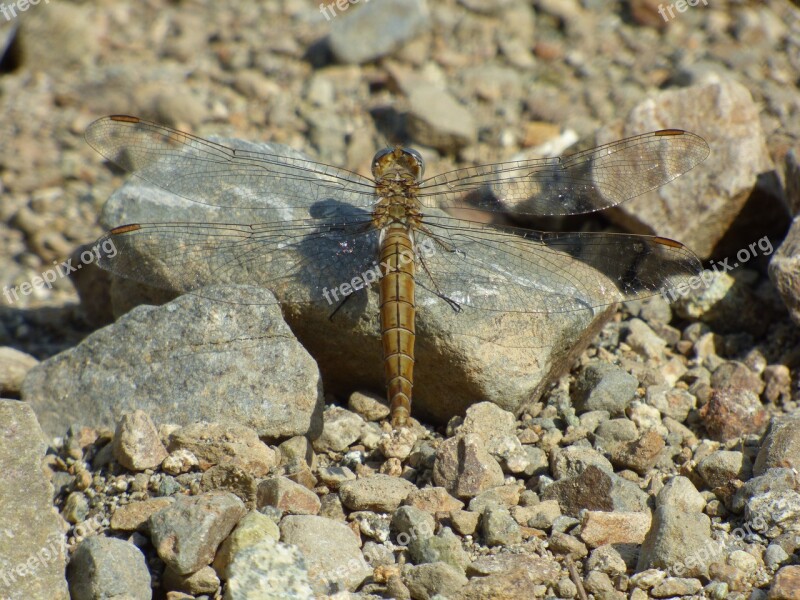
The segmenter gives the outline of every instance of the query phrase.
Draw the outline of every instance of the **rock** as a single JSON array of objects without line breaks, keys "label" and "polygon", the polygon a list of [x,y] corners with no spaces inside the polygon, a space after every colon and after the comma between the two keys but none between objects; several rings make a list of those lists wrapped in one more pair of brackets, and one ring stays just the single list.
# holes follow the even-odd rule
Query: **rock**
[{"label": "rock", "polygon": [[168,449],[171,453],[180,450],[188,450],[198,459],[200,468],[205,471],[215,465],[231,465],[239,467],[258,477],[266,475],[270,469],[278,464],[278,457],[274,451],[260,440],[256,431],[246,426],[234,424],[200,422],[191,424],[173,431],[169,436]]},{"label": "rock", "polygon": [[668,506],[687,513],[698,513],[702,512],[706,505],[706,500],[697,490],[691,480],[682,476],[675,476],[667,482],[659,492],[656,498],[656,506]]},{"label": "rock", "polygon": [[419,535],[410,539],[408,546],[409,557],[414,564],[429,563],[443,561],[463,572],[469,561],[468,556],[462,547],[461,540],[447,528],[443,528],[434,536]]},{"label": "rock", "polygon": [[151,540],[160,558],[178,574],[189,574],[211,563],[220,544],[229,534],[237,523],[247,512],[242,501],[232,493],[213,491],[197,496],[179,496],[174,503],[151,516],[148,521]]},{"label": "rock", "polygon": [[698,414],[712,439],[724,442],[738,438],[748,434],[761,433],[766,429],[768,421],[768,414],[763,407],[757,395],[751,391],[744,390],[723,389],[713,390],[709,401],[699,410]]},{"label": "rock", "polygon": [[315,515],[319,513],[321,506],[319,498],[315,493],[307,488],[284,477],[274,477],[261,481],[258,485],[257,507],[273,506],[286,514],[307,515]]},{"label": "rock", "polygon": [[464,507],[464,503],[450,495],[444,487],[435,486],[415,489],[411,491],[404,501],[406,505],[415,507],[430,513],[444,512],[456,510],[460,509]]},{"label": "rock", "polygon": [[390,410],[386,403],[386,399],[371,393],[357,391],[349,396],[347,409],[357,414],[367,421],[380,421],[389,417]]},{"label": "rock", "polygon": [[783,567],[775,574],[775,578],[767,596],[767,600],[793,600],[797,595],[797,590],[800,589],[800,566],[793,565]]},{"label": "rock", "polygon": [[162,463],[161,467],[164,472],[170,475],[177,475],[188,472],[199,467],[199,461],[192,451],[185,449],[178,449],[168,455]]},{"label": "rock", "polygon": [[628,322],[628,334],[625,341],[632,349],[646,359],[658,360],[663,358],[667,342],[656,334],[645,322],[640,319],[634,318]]},{"label": "rock", "polygon": [[627,573],[627,566],[625,561],[619,551],[613,545],[602,545],[594,549],[586,560],[585,567],[587,571],[599,571],[605,573],[613,578]]},{"label": "rock", "polygon": [[776,418],[772,420],[764,437],[753,467],[753,475],[762,475],[769,469],[778,467],[783,468],[800,468],[800,433],[797,428],[800,424],[800,418],[788,416],[789,417]]},{"label": "rock", "polygon": [[402,461],[406,459],[411,453],[418,438],[418,434],[410,428],[400,428],[382,434],[378,443],[378,448],[385,457],[390,458],[395,458]]},{"label": "rock", "polygon": [[347,467],[326,467],[317,470],[317,475],[322,483],[335,491],[344,482],[356,479],[355,473]]},{"label": "rock", "polygon": [[156,427],[145,411],[137,410],[131,413],[123,414],[117,425],[113,441],[113,451],[115,459],[125,468],[132,471],[140,471],[157,468],[167,456],[167,452],[160,440]]},{"label": "rock", "polygon": [[435,520],[431,514],[413,506],[402,506],[393,513],[391,520],[391,530],[396,537],[398,545],[407,545],[412,538],[419,537],[429,537],[434,534],[435,526]]},{"label": "rock", "polygon": [[418,143],[435,148],[443,152],[451,152],[473,143],[477,138],[477,126],[469,109],[455,98],[447,90],[420,81],[408,91],[410,108],[405,120],[409,133]]},{"label": "rock", "polygon": [[332,51],[339,62],[355,64],[369,62],[391,53],[395,50],[427,28],[429,16],[424,0],[388,0],[381,4],[365,4],[353,10],[351,14],[343,14],[351,5],[347,3],[328,5],[322,13],[328,21],[332,21],[329,43]]},{"label": "rock", "polygon": [[[98,427],[113,427],[122,415],[140,408],[156,422],[193,423],[201,420],[252,427],[260,436],[275,437],[309,433],[320,420],[322,405],[321,387],[314,361],[292,337],[271,294],[260,288],[217,288],[216,298],[228,301],[214,302],[207,297],[193,294],[181,297],[162,307],[142,306],[109,326],[92,333],[74,349],[67,350],[32,369],[23,386],[23,396],[37,412],[46,431],[55,436],[75,421]],[[271,365],[268,373],[264,371],[263,364]]]},{"label": "rock", "polygon": [[588,553],[586,545],[575,537],[571,535],[558,531],[554,531],[551,535],[548,541],[548,546],[551,551],[558,554],[568,555],[575,560],[583,559]]},{"label": "rock", "polygon": [[434,483],[438,486],[444,487],[449,493],[459,498],[471,498],[488,489],[501,485],[504,480],[502,469],[493,457],[486,451],[482,438],[477,434],[469,434],[463,437],[457,436],[446,440],[439,448],[434,465],[433,476]]},{"label": "rock", "polygon": [[[385,389],[378,320],[378,295],[375,286],[354,296],[331,320],[333,291],[370,270],[376,255],[377,234],[361,237],[357,252],[342,254],[338,236],[307,238],[285,249],[280,261],[261,260],[268,246],[242,256],[240,244],[232,243],[227,253],[200,231],[193,232],[198,252],[206,241],[216,250],[215,256],[186,265],[185,242],[174,241],[172,250],[165,238],[145,249],[121,248],[132,265],[118,267],[138,280],[134,282],[115,277],[111,286],[116,315],[140,302],[163,302],[163,291],[144,288],[147,284],[173,290],[196,290],[203,285],[259,284],[273,289],[295,334],[317,361],[327,393],[346,396],[355,388]],[[441,424],[479,400],[487,400],[515,413],[540,396],[556,378],[568,371],[575,359],[614,312],[607,297],[581,299],[605,307],[601,309],[576,309],[557,313],[504,313],[501,327],[494,312],[464,306],[457,316],[449,304],[418,285],[417,290],[417,329],[428,333],[417,340],[413,416]],[[240,223],[250,231],[250,225],[267,218],[253,208],[281,207],[281,219],[298,221],[325,214],[339,203],[355,203],[349,210],[359,212],[365,198],[352,191],[339,191],[328,199],[329,182],[314,187],[312,178],[276,178],[269,190],[244,186],[224,190],[224,198],[210,198],[225,208],[186,200],[133,177],[109,199],[100,221],[107,227],[128,223],[178,222],[191,223]],[[513,275],[531,283],[531,290],[558,289],[574,295],[573,284],[552,272],[539,273],[534,284],[528,267]],[[277,153],[305,164],[303,155],[278,144],[254,144],[234,139],[217,139],[241,152]],[[148,174],[171,180],[173,189],[190,196],[197,192],[164,172],[166,167],[150,165]],[[466,257],[474,252],[485,260],[488,251],[482,243],[464,238],[455,241]],[[451,272],[450,258],[433,255],[426,263],[443,272]],[[301,270],[287,280],[287,265],[319,263],[320,269]],[[435,228],[434,220],[447,216],[434,208],[425,208],[427,226]],[[226,288],[205,289],[201,294],[225,301]],[[248,295],[238,303],[268,302],[263,292]],[[254,351],[260,362],[247,375],[254,378],[264,364],[263,354]],[[217,262],[235,262],[237,269],[212,268]],[[280,406],[300,411],[294,396]],[[310,205],[313,187],[323,198]],[[269,310],[245,304],[249,313]],[[264,318],[254,318],[261,336]],[[529,339],[541,340],[532,353]],[[488,271],[473,277],[492,277]],[[323,301],[326,290],[332,302]],[[253,386],[263,394],[264,385]],[[298,198],[309,204],[299,207]],[[304,382],[314,381],[311,373]]]},{"label": "rock", "polygon": [[499,506],[507,508],[519,504],[520,494],[523,487],[519,482],[515,481],[501,486],[498,486],[482,492],[470,500],[468,507],[470,511],[477,512],[483,512],[486,507],[491,506]]},{"label": "rock", "polygon": [[201,476],[200,487],[203,492],[215,490],[229,491],[239,497],[248,509],[256,508],[257,490],[257,481],[250,473],[239,467],[231,464],[214,465]]},{"label": "rock", "polygon": [[487,546],[507,546],[517,544],[522,541],[522,533],[518,524],[512,517],[508,509],[495,505],[489,505],[482,513],[480,524],[480,531],[484,541]]},{"label": "rock", "polygon": [[665,447],[665,443],[661,436],[652,429],[643,434],[641,438],[633,441],[620,443],[610,449],[611,461],[614,466],[624,469],[630,469],[641,475],[645,474],[654,467]]},{"label": "rock", "polygon": [[89,600],[97,598],[125,597],[134,600],[148,600],[152,599],[151,578],[142,553],[135,545],[126,541],[97,535],[86,538],[77,547],[70,560],[67,576],[69,583],[70,596],[74,600]]},{"label": "rock", "polygon": [[610,461],[598,451],[589,447],[574,445],[561,448],[556,448],[550,455],[550,469],[554,477],[558,480],[578,476],[590,465],[595,466],[609,473],[613,473],[613,467]]},{"label": "rock", "polygon": [[164,572],[162,580],[164,589],[168,591],[179,591],[188,593],[194,596],[205,595],[213,596],[220,587],[220,580],[212,567],[206,566],[193,573],[182,575],[167,567]]},{"label": "rock", "polygon": [[339,496],[346,507],[352,510],[369,510],[379,512],[391,512],[398,508],[412,490],[416,489],[415,485],[404,479],[387,475],[377,474],[372,476],[343,482],[339,487]]},{"label": "rock", "polygon": [[651,515],[647,512],[620,512],[586,511],[581,514],[581,527],[580,538],[591,548],[611,544],[642,544],[651,525]]},{"label": "rock", "polygon": [[66,562],[66,544],[61,520],[52,504],[53,486],[43,473],[42,464],[47,448],[42,431],[31,408],[27,404],[14,400],[0,400],[0,471],[4,474],[0,479],[0,555],[2,559],[2,576],[0,580],[0,596],[16,600],[32,598],[46,598],[56,600],[68,600],[69,595],[64,574]]},{"label": "rock", "polygon": [[302,553],[297,547],[275,541],[270,538],[262,538],[237,550],[228,569],[228,578],[224,600],[279,600],[288,596],[297,600],[313,600],[318,597],[312,589]]},{"label": "rock", "polygon": [[752,464],[749,458],[741,452],[735,451],[725,451],[721,450],[713,453],[701,460],[697,466],[697,470],[710,490],[711,489],[725,485],[735,480],[747,481],[752,475]]},{"label": "rock", "polygon": [[522,598],[534,598],[540,595],[541,586],[554,585],[558,580],[559,569],[554,567],[553,563],[543,561],[549,568],[541,570],[530,567],[523,560],[521,566],[481,577],[472,578],[467,585],[460,589],[459,600],[518,600]]},{"label": "rock", "polygon": [[576,382],[575,399],[575,407],[578,412],[597,410],[606,410],[613,416],[622,416],[627,405],[634,397],[638,384],[636,378],[614,365],[597,361],[589,364],[581,371]]},{"label": "rock", "polygon": [[468,581],[463,572],[444,562],[435,562],[418,565],[408,565],[403,571],[403,580],[411,594],[412,598],[431,598],[438,594],[446,598],[453,598],[458,596],[458,592]]},{"label": "rock", "polygon": [[626,595],[616,590],[609,576],[604,573],[594,571],[587,574],[584,579],[583,583],[586,591],[592,594],[596,598],[606,600],[623,600]]},{"label": "rock", "polygon": [[557,481],[547,487],[541,494],[543,500],[557,500],[564,514],[577,517],[582,509],[606,511],[642,512],[647,510],[647,495],[633,483],[597,467],[590,465],[578,476]]},{"label": "rock", "polygon": [[[758,109],[746,87],[730,78],[683,88],[666,90],[640,103],[624,121],[624,130],[614,126],[607,127],[598,134],[598,143],[607,142],[627,135],[671,127],[676,123],[704,138],[715,150],[705,162],[677,180],[622,205],[609,216],[627,230],[639,233],[655,234],[681,240],[702,258],[708,257],[747,201],[759,175],[773,169],[758,115]],[[703,197],[694,202],[683,202],[684,197],[696,197],[696,190],[704,190]],[[689,115],[684,109],[687,105],[696,108]]]},{"label": "rock", "polygon": [[477,529],[480,517],[480,514],[466,510],[454,510],[449,512],[449,522],[454,530],[461,535],[473,535]]},{"label": "rock", "polygon": [[478,434],[487,444],[495,435],[514,434],[516,426],[516,419],[513,413],[491,402],[479,402],[469,407],[464,415],[463,421],[458,430],[462,435],[471,434]]},{"label": "rock", "polygon": [[800,280],[797,275],[798,271],[798,262],[800,258],[800,219],[795,217],[786,236],[769,263],[768,273],[771,280],[777,289],[794,323],[800,323]]},{"label": "rock", "polygon": [[217,552],[212,566],[222,579],[230,579],[228,568],[233,558],[249,547],[260,545],[269,541],[276,542],[280,539],[280,531],[276,523],[266,516],[256,511],[249,511],[238,523],[233,531],[223,542]]},{"label": "rock", "polygon": [[11,347],[0,347],[0,397],[18,396],[20,392],[24,378],[31,369],[38,364],[38,360],[30,355]]},{"label": "rock", "polygon": [[359,586],[371,572],[359,548],[359,540],[347,525],[324,517],[308,515],[291,515],[283,518],[280,523],[281,541],[297,546],[304,556],[314,594],[330,594],[343,589],[352,591]]},{"label": "rock", "polygon": [[722,550],[718,543],[712,540],[710,529],[710,519],[703,513],[687,513],[669,506],[659,506],[654,513],[652,525],[642,545],[636,571],[654,568],[665,569],[677,576],[698,576],[707,577],[709,565],[717,559]]},{"label": "rock", "polygon": [[323,426],[321,435],[312,441],[313,448],[318,452],[332,451],[337,452],[345,451],[348,447],[359,439],[364,422],[357,414],[337,406],[328,406],[323,413]]},{"label": "rock", "polygon": [[646,398],[646,403],[651,406],[657,408],[662,415],[669,417],[679,422],[685,421],[688,416],[690,411],[696,409],[697,399],[687,391],[679,388],[675,388],[669,385],[656,385],[647,387]]},{"label": "rock", "polygon": [[555,500],[546,500],[527,507],[512,507],[512,514],[519,523],[526,526],[544,530],[548,530],[552,527],[555,520],[562,515],[558,502]]},{"label": "rock", "polygon": [[702,583],[698,579],[692,578],[669,577],[652,588],[650,591],[651,596],[655,598],[670,598],[680,596],[689,596],[699,593],[703,587]]},{"label": "rock", "polygon": [[156,497],[141,501],[119,506],[114,512],[111,518],[110,525],[112,529],[123,531],[132,531],[143,530],[150,516],[172,504],[175,500],[174,496],[161,498]]}]

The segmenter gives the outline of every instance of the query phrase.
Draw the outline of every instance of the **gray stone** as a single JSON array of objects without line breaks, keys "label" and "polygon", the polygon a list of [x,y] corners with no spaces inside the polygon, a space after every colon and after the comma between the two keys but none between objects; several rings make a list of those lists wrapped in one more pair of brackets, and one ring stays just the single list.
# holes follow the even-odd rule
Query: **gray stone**
[{"label": "gray stone", "polygon": [[408,545],[408,551],[412,562],[417,564],[443,561],[463,572],[469,561],[468,556],[462,547],[461,539],[454,534],[450,529],[445,527],[440,530],[435,536],[418,536],[411,539]]},{"label": "gray stone", "polygon": [[348,3],[334,3],[322,14],[331,22],[330,44],[331,50],[339,61],[345,63],[366,63],[392,52],[427,28],[429,21],[428,10],[423,0],[387,0],[386,2],[365,4],[351,9],[352,14],[340,13],[352,6]]},{"label": "gray stone", "polygon": [[10,397],[19,395],[23,381],[28,372],[40,361],[30,355],[11,347],[0,347],[0,397]]},{"label": "gray stone", "polygon": [[645,400],[647,404],[656,408],[660,411],[662,415],[670,417],[677,421],[682,422],[686,419],[690,411],[696,408],[697,400],[694,396],[687,391],[679,388],[675,388],[666,384],[661,385],[647,387]]},{"label": "gray stone", "polygon": [[219,302],[197,294],[185,295],[162,307],[142,306],[123,317],[117,322],[90,335],[74,349],[67,350],[32,369],[23,386],[23,397],[36,411],[46,431],[55,436],[75,421],[97,427],[114,427],[121,415],[141,408],[157,423],[185,424],[206,421],[251,426],[260,436],[275,437],[309,433],[320,426],[323,400],[318,372],[313,360],[291,334],[272,295],[262,288],[242,287],[216,288],[211,293]]},{"label": "gray stone", "polygon": [[768,272],[771,280],[777,289],[794,323],[800,323],[800,277],[798,277],[800,258],[798,247],[800,240],[800,219],[796,215],[785,238],[772,257],[769,264]]},{"label": "gray stone", "polygon": [[416,487],[413,483],[401,478],[381,474],[377,474],[372,476],[343,482],[339,487],[339,495],[344,505],[351,510],[368,510],[380,512],[391,512],[398,508],[406,498]]},{"label": "gray stone", "polygon": [[231,534],[223,541],[216,554],[212,565],[216,572],[224,579],[229,579],[229,574],[227,570],[234,557],[248,547],[261,544],[269,539],[276,543],[280,537],[280,531],[277,525],[272,519],[257,511],[251,511],[240,520]]},{"label": "gray stone", "polygon": [[137,410],[130,413],[125,413],[118,422],[112,445],[115,459],[125,468],[132,471],[140,471],[157,468],[167,456],[167,452],[159,437],[158,432],[148,414],[141,410]]},{"label": "gray stone", "polygon": [[282,519],[280,525],[281,541],[298,547],[305,559],[312,588],[315,594],[330,594],[345,590],[354,591],[371,572],[359,548],[359,540],[353,532],[346,524],[319,516],[303,515],[290,515]]},{"label": "gray stone", "polygon": [[437,593],[446,598],[456,598],[459,590],[469,581],[462,571],[445,562],[434,562],[417,565],[408,565],[403,571],[403,580],[411,593],[412,598],[423,600],[432,599]]},{"label": "gray stone", "polygon": [[596,361],[586,366],[581,372],[576,382],[575,399],[575,407],[577,411],[606,410],[613,416],[622,416],[628,404],[634,397],[638,384],[637,379],[620,368],[612,364]]},{"label": "gray stone", "polygon": [[43,473],[42,464],[47,448],[42,431],[31,408],[27,404],[14,400],[0,400],[0,471],[3,475],[0,479],[0,572],[0,597],[21,600],[36,598],[65,600],[69,598],[64,572],[66,561],[66,543],[61,519],[52,504],[53,486]]},{"label": "gray stone", "polygon": [[651,596],[655,598],[670,598],[678,596],[689,596],[699,593],[703,587],[702,582],[695,578],[668,577],[663,581],[652,588],[650,591]]},{"label": "gray stone", "polygon": [[764,437],[753,468],[753,475],[762,475],[769,469],[778,467],[783,468],[800,468],[800,417],[790,417],[773,418]]},{"label": "gray stone", "polygon": [[599,438],[598,443],[611,442],[631,441],[639,438],[639,432],[634,422],[626,418],[607,419],[599,424],[595,430],[595,437]]},{"label": "gray stone", "polygon": [[459,149],[477,140],[477,126],[471,113],[466,106],[458,101],[447,90],[422,82],[409,89],[409,100],[410,108],[407,118],[407,126],[411,135],[420,143],[447,152]]},{"label": "gray stone", "polygon": [[[624,129],[617,126],[606,127],[598,135],[598,144],[636,133],[672,127],[677,121],[686,129],[703,137],[715,150],[704,163],[670,184],[648,193],[622,205],[611,217],[628,230],[640,233],[656,234],[683,241],[702,258],[709,255],[741,210],[754,187],[758,175],[773,169],[759,119],[759,110],[747,88],[734,79],[718,80],[683,88],[666,90],[641,102],[624,120]],[[704,196],[698,199],[695,190],[704,190]],[[687,105],[696,108],[689,114],[684,110]],[[684,202],[685,197],[697,198],[694,202]]]},{"label": "gray stone", "polygon": [[273,477],[260,482],[258,488],[257,506],[260,508],[266,505],[273,506],[288,514],[308,514],[315,515],[319,513],[321,506],[319,498],[313,491],[285,477]]},{"label": "gray stone", "polygon": [[177,573],[169,567],[165,569],[162,579],[162,585],[164,590],[185,592],[194,596],[207,595],[213,597],[220,588],[220,580],[213,568],[210,566],[205,566],[195,572],[183,575]]},{"label": "gray stone", "polygon": [[711,454],[700,461],[697,466],[697,471],[710,489],[725,485],[735,480],[745,481],[751,478],[752,472],[752,464],[749,458],[741,452],[721,450]]},{"label": "gray stone", "polygon": [[565,515],[577,517],[582,509],[605,511],[641,512],[647,510],[648,495],[635,484],[596,466],[590,465],[578,476],[559,480],[548,486],[541,494],[543,500],[556,499]]},{"label": "gray stone", "polygon": [[283,600],[289,596],[294,600],[313,600],[317,597],[311,587],[303,555],[297,547],[267,538],[260,538],[252,544],[241,548],[234,554],[228,569],[228,577],[224,600]]},{"label": "gray stone", "polygon": [[92,536],[83,540],[72,555],[68,568],[69,589],[72,600],[92,600],[98,598],[111,598],[124,597],[133,600],[150,600],[152,595],[150,574],[145,563],[145,558],[141,551],[131,543],[119,539],[100,536]]},{"label": "gray stone", "polygon": [[628,345],[636,352],[647,359],[657,360],[663,357],[667,342],[656,334],[645,322],[640,319],[634,318],[627,323],[628,330],[628,334],[625,340]]},{"label": "gray stone", "polygon": [[653,516],[653,523],[642,545],[636,571],[654,568],[667,569],[679,576],[708,577],[708,568],[711,563],[719,559],[719,553],[723,550],[711,538],[710,519],[703,513],[688,513],[669,506],[659,506]]},{"label": "gray stone", "polygon": [[326,408],[323,414],[323,424],[322,433],[312,441],[313,448],[318,452],[324,452],[329,451],[340,452],[345,450],[359,439],[365,421],[357,414],[340,407],[333,405]]},{"label": "gray stone", "polygon": [[706,500],[697,490],[691,480],[683,476],[675,476],[667,482],[659,492],[656,498],[656,506],[669,506],[687,513],[700,513],[706,507]]},{"label": "gray stone", "polygon": [[613,467],[610,461],[595,449],[588,447],[572,445],[564,448],[555,449],[550,455],[550,469],[554,477],[558,480],[578,476],[590,465],[595,466],[609,473],[613,473]]},{"label": "gray stone", "polygon": [[[391,520],[391,530],[397,538],[398,545],[406,545],[411,538],[418,537],[432,536],[435,529],[435,519],[430,513],[413,506],[400,506],[393,514]],[[403,537],[402,541],[400,538],[401,534]]]},{"label": "gray stone", "polygon": [[[125,259],[114,267],[137,281],[113,278],[111,295],[116,315],[141,302],[164,302],[164,289],[186,291],[214,284],[260,284],[273,290],[295,335],[316,359],[328,393],[348,395],[356,384],[359,388],[383,389],[385,385],[378,322],[378,294],[375,286],[355,296],[330,320],[332,308],[323,295],[371,269],[377,254],[377,232],[359,238],[355,253],[341,253],[340,238],[308,237],[284,248],[279,260],[265,260],[272,254],[268,245],[243,254],[240,241],[221,246],[196,229],[192,235],[194,250],[207,253],[198,261],[186,262],[186,240],[164,238],[146,248],[118,247]],[[579,305],[555,314],[512,312],[503,313],[501,327],[495,311],[466,306],[456,315],[451,306],[421,286],[417,286],[417,328],[427,335],[417,337],[413,416],[443,423],[479,399],[489,400],[514,413],[540,396],[553,380],[566,372],[613,312],[616,286],[609,280],[606,296],[587,298],[553,270],[539,272],[534,282],[528,267],[513,275],[529,285],[534,298],[546,290],[561,290],[560,297],[580,296]],[[276,176],[267,190],[245,185],[207,190],[206,203],[189,201],[133,178],[109,199],[101,219],[104,225],[164,222],[241,224],[247,230],[280,211],[281,222],[322,216],[320,226],[326,226],[324,216],[339,203],[349,203],[351,214],[360,215],[366,198],[352,191],[337,190],[329,199],[330,183],[323,181],[318,188],[311,180]],[[255,144],[233,139],[219,139],[241,152],[278,153],[304,167],[306,158],[289,148],[274,144]],[[173,178],[168,167],[147,163],[144,178],[171,182],[176,192],[193,197],[198,191]],[[480,256],[482,261],[492,261],[484,244],[464,238],[454,241],[465,257]],[[454,272],[450,254],[425,259],[434,272]],[[245,313],[255,314],[249,326],[263,336],[264,310],[248,304]],[[554,254],[549,257],[573,269],[578,268],[595,278],[599,276],[593,268],[580,266],[573,259]],[[447,214],[426,206],[425,214],[429,228]],[[215,299],[231,301],[221,287],[201,292]],[[260,360],[247,371],[250,378],[263,369],[263,353],[253,352]],[[242,303],[269,302],[262,292],[237,301]],[[296,410],[296,397],[281,403],[283,410]],[[470,276],[489,280],[494,274],[488,271]],[[460,283],[453,281],[451,294],[460,293]],[[263,382],[253,387],[262,391],[270,388]],[[287,267],[298,266],[287,279]],[[529,340],[539,340],[533,353]],[[589,304],[602,306],[596,309],[580,308]],[[212,400],[223,394],[209,393]],[[215,360],[224,353],[214,351]],[[214,248],[212,258],[206,248]]]},{"label": "gray stone", "polygon": [[236,496],[230,492],[213,491],[197,496],[180,496],[174,503],[151,516],[148,521],[151,540],[160,558],[175,571],[179,574],[186,574],[196,571],[212,562],[219,546],[246,513],[244,503]]},{"label": "gray stone", "polygon": [[459,498],[471,498],[488,489],[501,485],[504,480],[502,469],[497,462],[485,449],[485,443],[478,434],[469,434],[463,437],[458,436],[447,439],[438,449],[432,477],[436,485],[443,487],[451,494]]},{"label": "gray stone", "polygon": [[493,505],[488,507],[482,512],[480,523],[480,531],[484,541],[487,546],[506,546],[520,543],[522,539],[522,533],[518,524],[512,517],[508,509],[500,506]]}]

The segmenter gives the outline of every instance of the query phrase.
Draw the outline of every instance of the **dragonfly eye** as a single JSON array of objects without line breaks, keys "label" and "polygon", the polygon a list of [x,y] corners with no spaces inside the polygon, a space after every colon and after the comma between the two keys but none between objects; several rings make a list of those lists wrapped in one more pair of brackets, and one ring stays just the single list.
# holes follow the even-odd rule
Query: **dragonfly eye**
[{"label": "dragonfly eye", "polygon": [[403,148],[403,152],[411,156],[410,166],[411,166],[415,172],[415,175],[417,179],[421,178],[424,173],[425,168],[425,164],[424,160],[419,152],[411,148]]},{"label": "dragonfly eye", "polygon": [[373,176],[378,177],[383,168],[384,159],[389,155],[393,153],[393,148],[384,148],[376,153],[373,159],[372,164],[372,170]]}]

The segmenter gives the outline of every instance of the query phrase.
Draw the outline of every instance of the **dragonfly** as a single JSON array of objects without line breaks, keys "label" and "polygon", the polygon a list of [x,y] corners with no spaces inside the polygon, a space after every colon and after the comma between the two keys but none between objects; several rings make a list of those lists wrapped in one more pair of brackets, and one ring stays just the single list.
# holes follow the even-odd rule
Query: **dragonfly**
[{"label": "dragonfly", "polygon": [[[112,228],[97,243],[112,242],[115,252],[101,257],[97,264],[115,274],[174,292],[192,292],[216,283],[256,283],[275,292],[281,303],[322,302],[335,308],[362,290],[377,286],[386,393],[392,426],[401,427],[409,421],[413,396],[417,306],[441,302],[452,311],[455,332],[470,335],[465,324],[460,330],[458,314],[469,310],[487,314],[518,315],[580,311],[651,296],[690,282],[702,269],[698,258],[682,243],[663,237],[620,233],[539,231],[454,217],[447,209],[504,212],[511,207],[516,214],[542,216],[586,214],[608,208],[662,186],[701,163],[710,151],[702,137],[679,129],[652,131],[561,157],[528,159],[460,168],[425,178],[421,153],[399,145],[380,150],[371,161],[372,178],[312,160],[282,145],[222,144],[130,115],[109,115],[90,124],[85,139],[102,156],[145,181],[210,212],[208,221],[129,223]],[[264,262],[270,266],[265,280],[253,282],[252,268]]]}]

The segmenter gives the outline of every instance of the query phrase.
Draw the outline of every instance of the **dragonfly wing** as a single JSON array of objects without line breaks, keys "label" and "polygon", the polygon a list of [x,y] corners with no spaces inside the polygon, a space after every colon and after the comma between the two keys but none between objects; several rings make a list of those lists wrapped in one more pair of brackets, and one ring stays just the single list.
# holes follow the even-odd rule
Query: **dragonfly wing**
[{"label": "dragonfly wing", "polygon": [[441,174],[423,182],[421,195],[426,206],[473,208],[496,211],[511,209],[516,213],[543,216],[580,214],[592,212],[613,206],[661,186],[693,168],[708,156],[709,148],[702,138],[686,131],[671,129],[639,135],[559,158],[523,160],[459,169]]},{"label": "dragonfly wing", "polygon": [[224,208],[260,209],[306,208],[317,202],[331,198],[345,200],[354,206],[367,207],[374,203],[374,183],[358,174],[309,160],[296,151],[281,145],[267,145],[250,143],[239,140],[230,140],[230,145],[218,143],[134,117],[124,116],[109,116],[95,121],[86,130],[86,141],[107,159],[144,180],[195,203]]},{"label": "dragonfly wing", "polygon": [[366,270],[375,259],[378,233],[368,220],[332,221],[310,219],[306,220],[255,225],[208,223],[145,223],[122,226],[111,230],[96,243],[101,255],[98,265],[114,273],[155,287],[183,292],[214,284],[252,284],[270,288],[281,301],[304,303],[324,301],[323,290],[334,288]]},{"label": "dragonfly wing", "polygon": [[592,309],[623,301],[648,297],[692,281],[701,271],[700,262],[690,250],[678,242],[659,237],[622,234],[541,232],[511,227],[497,228],[453,218],[430,216],[425,218],[426,232],[416,243],[422,242],[429,255],[422,258],[426,268],[416,270],[421,286],[458,304],[486,311],[520,313],[554,313]]}]

